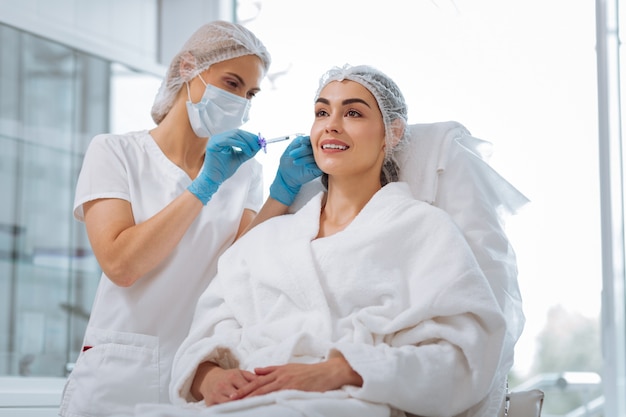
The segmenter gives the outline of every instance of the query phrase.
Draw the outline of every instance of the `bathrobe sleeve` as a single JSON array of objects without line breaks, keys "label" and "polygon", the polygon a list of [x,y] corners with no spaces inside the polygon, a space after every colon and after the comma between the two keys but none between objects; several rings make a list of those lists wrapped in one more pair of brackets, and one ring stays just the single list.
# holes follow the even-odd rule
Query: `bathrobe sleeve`
[{"label": "bathrobe sleeve", "polygon": [[[266,351],[277,352],[277,358],[264,353],[259,354],[273,364],[285,363],[287,357],[280,346],[273,347],[272,336],[281,340],[280,332],[290,333],[292,329],[266,316],[267,311],[274,309],[277,300],[264,293],[264,285],[258,286],[260,273],[275,277],[282,283],[290,282],[282,274],[298,278],[299,262],[288,262],[295,270],[277,267],[275,257],[282,252],[273,248],[280,244],[293,250],[302,258],[302,250],[298,250],[290,242],[294,239],[303,241],[300,246],[306,246],[317,232],[317,223],[314,216],[318,216],[321,196],[317,196],[309,213],[302,212],[297,215],[303,217],[297,227],[293,226],[291,216],[279,216],[268,220],[240,238],[219,259],[217,273],[198,301],[188,335],[179,348],[174,358],[170,391],[170,397],[173,403],[178,404],[196,401],[190,394],[190,388],[198,366],[204,362],[211,361],[226,369],[248,369],[247,359],[262,345],[270,345]],[[305,300],[308,295],[298,280],[293,280],[294,289],[302,293],[301,300]],[[279,316],[291,317],[291,311],[278,311]],[[288,323],[296,327],[299,322],[295,318]],[[262,338],[262,343],[254,338]]]},{"label": "bathrobe sleeve", "polygon": [[241,333],[241,328],[228,304],[224,302],[222,292],[222,280],[218,274],[199,299],[189,333],[187,337],[180,346],[174,359],[170,389],[170,396],[172,403],[177,404],[196,401],[190,394],[191,385],[198,367],[201,363],[209,361],[216,363],[225,369],[237,368],[240,359],[236,352],[236,347],[239,341]]}]

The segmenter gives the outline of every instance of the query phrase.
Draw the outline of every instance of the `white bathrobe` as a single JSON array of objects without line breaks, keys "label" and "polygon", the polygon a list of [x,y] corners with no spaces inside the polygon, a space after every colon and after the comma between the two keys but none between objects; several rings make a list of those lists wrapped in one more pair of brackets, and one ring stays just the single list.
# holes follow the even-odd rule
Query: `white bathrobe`
[{"label": "white bathrobe", "polygon": [[[317,239],[322,194],[315,196],[297,213],[271,219],[252,230],[225,252],[218,263],[218,274],[199,300],[190,333],[178,351],[174,363],[170,395],[175,406],[145,406],[137,415],[156,416],[217,415],[240,416],[401,416],[406,414],[424,416],[495,416],[502,402],[502,390],[494,388],[502,382],[495,378],[503,347],[505,324],[501,310],[463,235],[445,212],[413,198],[406,183],[391,183],[379,191],[346,229],[332,236]],[[340,351],[363,380],[363,387],[346,386],[342,389],[325,393],[310,393],[288,390],[205,408],[190,396],[189,390],[198,364],[211,360],[226,368],[238,367],[245,370],[290,362],[313,363],[324,361],[332,351]]]}]

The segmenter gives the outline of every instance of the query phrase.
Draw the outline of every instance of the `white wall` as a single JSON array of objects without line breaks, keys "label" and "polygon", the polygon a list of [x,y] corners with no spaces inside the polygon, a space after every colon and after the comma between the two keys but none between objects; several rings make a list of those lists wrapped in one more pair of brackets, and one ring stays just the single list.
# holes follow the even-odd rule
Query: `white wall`
[{"label": "white wall", "polygon": [[158,61],[168,65],[172,57],[178,52],[182,45],[196,29],[205,23],[214,20],[220,20],[235,21],[235,0],[158,0],[159,15],[158,42]]},{"label": "white wall", "polygon": [[22,0],[18,2],[11,0],[0,0],[0,21],[9,25],[86,52],[108,59],[124,63],[134,68],[161,75],[162,71],[156,60],[157,52],[156,48],[158,7],[156,0],[111,0],[107,1],[89,0]]},{"label": "white wall", "polygon": [[233,20],[233,0],[53,0],[0,0],[0,22],[58,42],[76,49],[124,64],[134,69],[162,76],[167,63],[178,50],[187,37],[202,24],[215,19]]}]

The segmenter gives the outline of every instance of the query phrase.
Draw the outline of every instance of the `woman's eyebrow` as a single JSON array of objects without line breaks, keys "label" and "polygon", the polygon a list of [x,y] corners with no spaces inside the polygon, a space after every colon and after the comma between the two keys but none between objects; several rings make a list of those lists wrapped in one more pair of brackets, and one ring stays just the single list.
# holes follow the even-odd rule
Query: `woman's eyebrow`
[{"label": "woman's eyebrow", "polygon": [[363,99],[357,98],[350,98],[352,99],[347,99],[342,102],[343,105],[346,105],[354,103],[361,103],[365,105],[369,108],[371,108],[369,104],[365,101]]},{"label": "woman's eyebrow", "polygon": [[[372,107],[365,101],[359,98],[352,98],[350,99],[346,99],[342,101],[342,105],[346,105],[354,103],[361,103],[365,105],[370,108]],[[320,97],[316,100],[316,104],[318,102],[328,105],[330,105],[330,101],[324,98]]]},{"label": "woman's eyebrow", "polygon": [[231,76],[237,79],[241,85],[245,87],[245,85],[246,85],[244,81],[238,74],[229,72],[226,72],[226,74]]}]

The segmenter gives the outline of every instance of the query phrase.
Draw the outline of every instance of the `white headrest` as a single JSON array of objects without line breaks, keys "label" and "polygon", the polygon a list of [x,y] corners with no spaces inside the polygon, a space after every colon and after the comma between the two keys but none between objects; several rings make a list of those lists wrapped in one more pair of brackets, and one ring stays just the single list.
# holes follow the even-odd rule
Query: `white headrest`
[{"label": "white headrest", "polygon": [[[513,214],[528,202],[527,198],[501,176],[487,163],[492,151],[492,143],[473,137],[461,123],[450,121],[425,124],[409,125],[410,138],[407,144],[396,157],[400,172],[400,180],[408,183],[414,196],[418,199],[440,207],[448,198],[442,199],[438,198],[450,193],[455,194],[461,191],[466,192],[468,188],[473,189],[482,188],[481,195],[488,191],[492,199],[485,203],[504,208],[509,214]],[[446,185],[444,190],[440,185],[442,179]],[[459,182],[450,182],[453,176]]]}]

